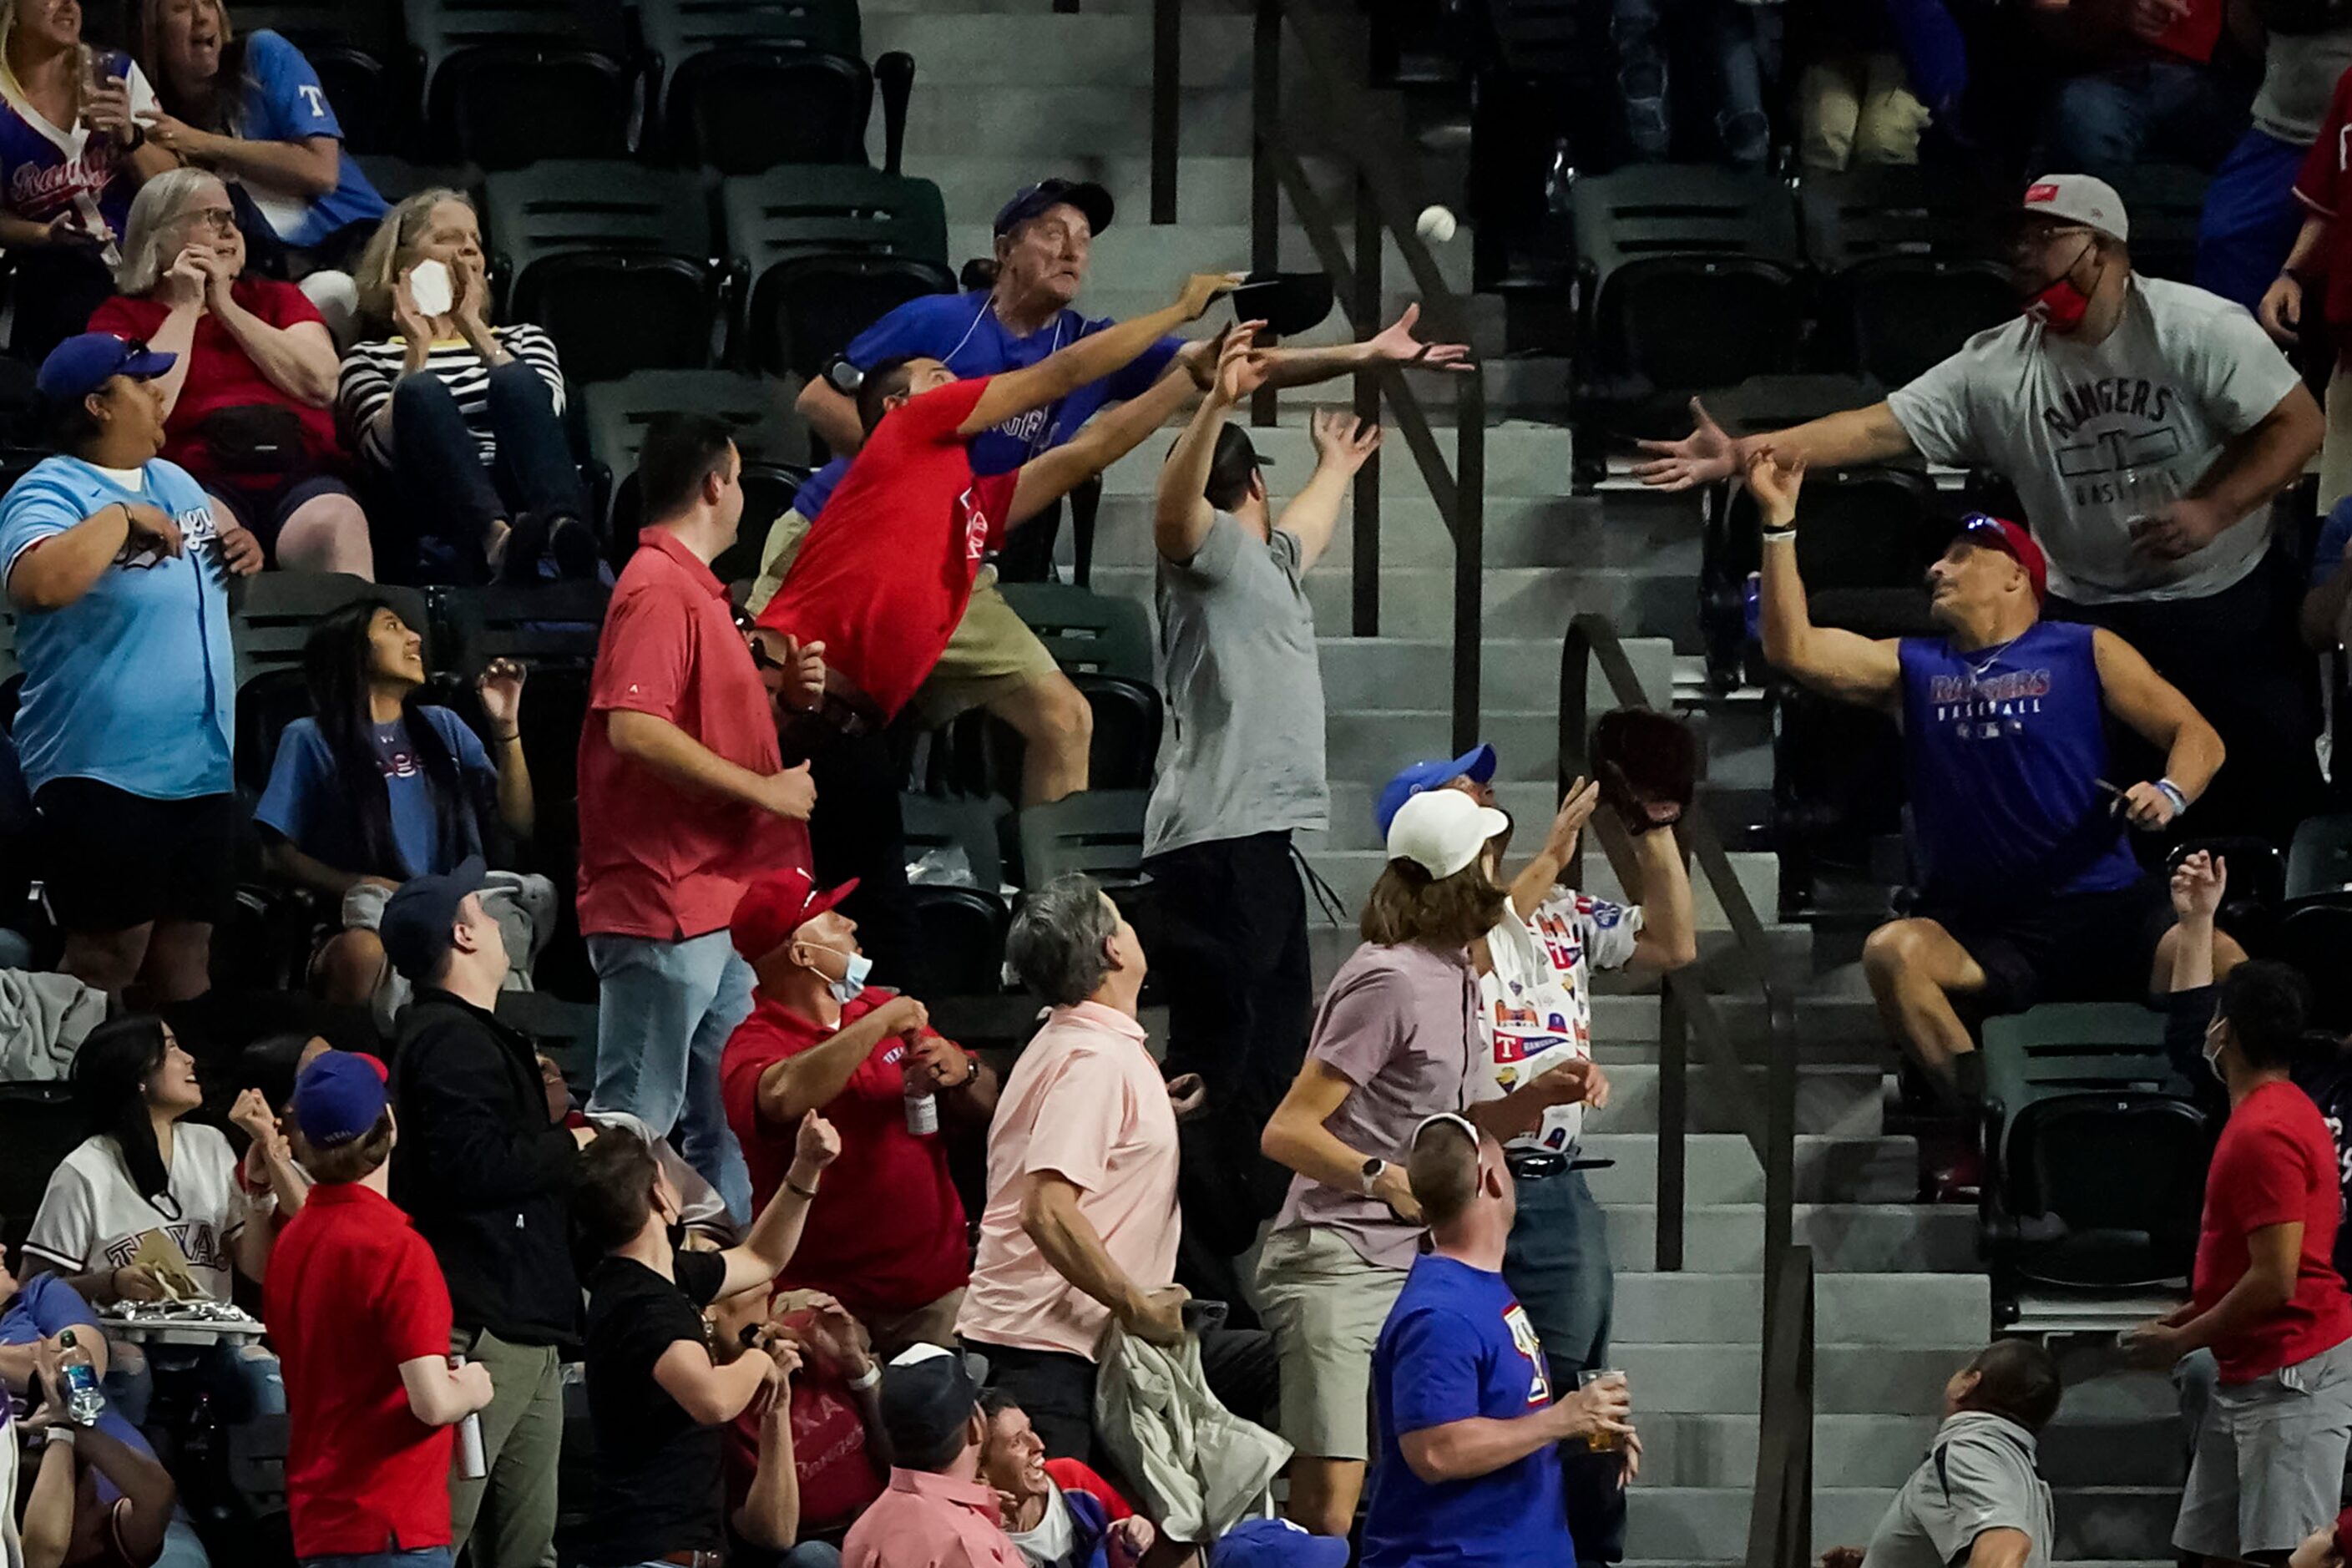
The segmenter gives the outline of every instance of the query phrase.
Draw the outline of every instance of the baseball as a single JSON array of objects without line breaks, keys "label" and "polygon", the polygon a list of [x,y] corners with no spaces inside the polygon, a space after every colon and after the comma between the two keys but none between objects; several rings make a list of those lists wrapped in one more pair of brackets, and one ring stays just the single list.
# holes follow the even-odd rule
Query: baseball
[{"label": "baseball", "polygon": [[1457,232],[1457,220],[1451,211],[1443,205],[1433,205],[1423,209],[1417,219],[1416,231],[1423,240],[1435,244],[1448,243]]}]

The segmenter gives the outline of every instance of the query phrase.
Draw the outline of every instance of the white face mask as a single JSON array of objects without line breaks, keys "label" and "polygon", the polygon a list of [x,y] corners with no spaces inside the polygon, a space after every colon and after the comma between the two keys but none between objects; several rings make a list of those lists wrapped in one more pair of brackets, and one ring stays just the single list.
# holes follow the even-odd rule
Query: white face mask
[{"label": "white face mask", "polygon": [[819,944],[808,943],[815,951],[832,953],[844,961],[844,973],[839,979],[827,977],[828,989],[835,1001],[845,1005],[856,998],[865,989],[872,966],[871,958],[859,952],[847,952]]},{"label": "white face mask", "polygon": [[2219,1031],[2216,1026],[2209,1026],[2200,1047],[2200,1054],[2216,1079],[2226,1084],[2227,1079],[2220,1062],[2220,1057],[2222,1047]]}]

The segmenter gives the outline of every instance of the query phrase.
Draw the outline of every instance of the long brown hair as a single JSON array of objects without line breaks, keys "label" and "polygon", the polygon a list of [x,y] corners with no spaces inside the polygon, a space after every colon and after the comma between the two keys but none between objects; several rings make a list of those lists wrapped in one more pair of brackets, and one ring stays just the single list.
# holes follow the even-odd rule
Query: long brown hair
[{"label": "long brown hair", "polygon": [[163,67],[161,47],[161,11],[165,0],[131,0],[126,30],[129,54],[147,78],[162,109],[196,129],[236,137],[242,136],[248,37],[235,31],[226,0],[214,0],[219,21],[220,51],[218,69],[200,99],[182,96]]},{"label": "long brown hair", "polygon": [[1500,923],[1508,896],[1490,879],[1482,856],[1448,877],[1434,878],[1416,861],[1391,858],[1383,868],[1367,898],[1359,929],[1364,941],[1381,945],[1415,943],[1444,952],[1457,952]]}]

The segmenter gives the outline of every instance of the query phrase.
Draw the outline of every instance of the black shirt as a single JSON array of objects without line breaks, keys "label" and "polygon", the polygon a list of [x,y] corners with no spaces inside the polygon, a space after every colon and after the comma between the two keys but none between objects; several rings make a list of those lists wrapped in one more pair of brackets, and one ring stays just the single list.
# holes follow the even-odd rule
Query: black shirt
[{"label": "black shirt", "polygon": [[686,1550],[719,1551],[723,1546],[722,1426],[699,1425],[655,1381],[654,1366],[675,1342],[706,1344],[701,1311],[721,1289],[727,1268],[719,1253],[679,1251],[674,1256],[675,1284],[634,1259],[608,1256],[590,1273],[584,1376],[595,1443],[596,1489],[591,1538],[582,1550],[584,1563],[635,1565]]}]

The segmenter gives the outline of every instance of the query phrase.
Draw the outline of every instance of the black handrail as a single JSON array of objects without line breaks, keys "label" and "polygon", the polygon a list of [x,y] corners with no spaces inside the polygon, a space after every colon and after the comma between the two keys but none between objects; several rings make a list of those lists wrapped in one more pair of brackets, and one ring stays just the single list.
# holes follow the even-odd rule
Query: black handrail
[{"label": "black handrail", "polygon": [[[1704,963],[1669,973],[1663,982],[1660,1016],[1656,1268],[1670,1272],[1684,1268],[1686,1171],[1688,1037],[1694,1031],[1765,1175],[1764,1301],[1759,1459],[1746,1568],[1803,1568],[1810,1559],[1812,1297],[1811,1251],[1794,1242],[1797,1042],[1793,998],[1773,975],[1765,927],[1748,900],[1714,825],[1703,810],[1686,811],[1675,832],[1712,889],[1734,932],[1736,956],[1763,995],[1767,1018],[1766,1091],[1760,1122],[1744,1087],[1749,1069],[1715,1005]],[[1612,626],[1603,615],[1589,613],[1574,616],[1563,643],[1558,748],[1562,792],[1576,776],[1591,776],[1589,683],[1596,663],[1617,704],[1647,708],[1649,700]],[[1622,885],[1634,885],[1630,839],[1613,817],[1602,814],[1591,824]],[[1582,886],[1581,846],[1563,875]]]}]

